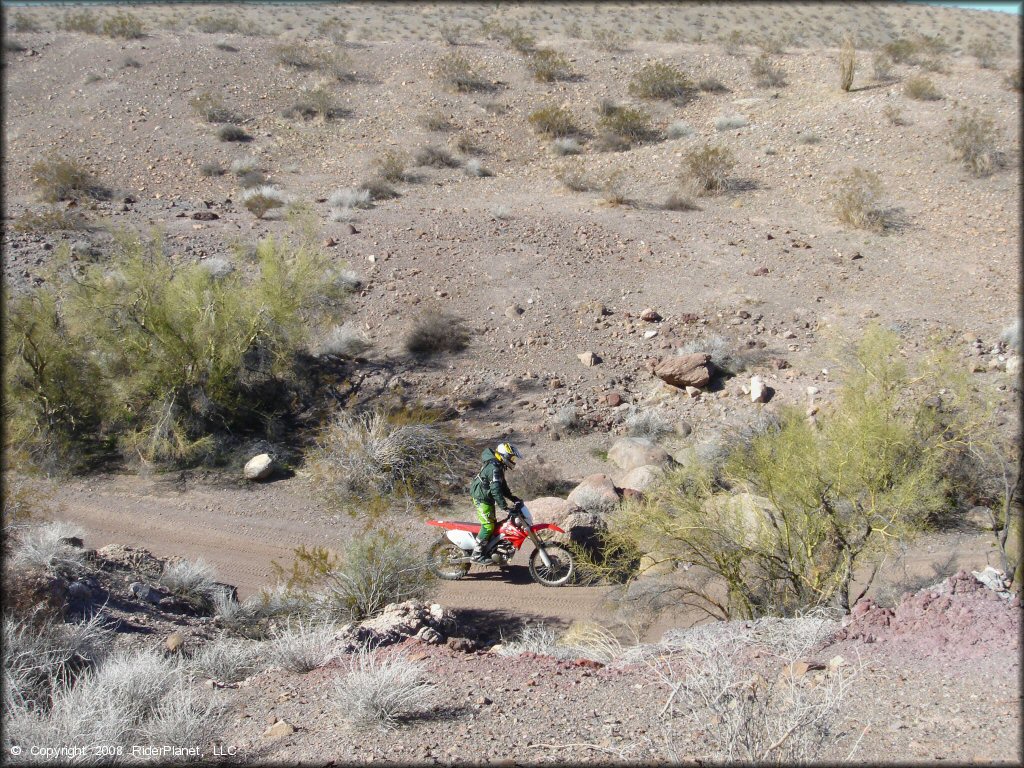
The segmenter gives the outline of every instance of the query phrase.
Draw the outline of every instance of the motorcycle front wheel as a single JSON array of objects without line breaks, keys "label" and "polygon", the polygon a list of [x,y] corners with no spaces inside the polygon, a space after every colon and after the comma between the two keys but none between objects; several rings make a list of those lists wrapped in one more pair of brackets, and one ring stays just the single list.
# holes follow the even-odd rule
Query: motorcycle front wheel
[{"label": "motorcycle front wheel", "polygon": [[529,560],[529,572],[534,581],[546,587],[558,587],[567,584],[574,574],[575,567],[573,558],[569,550],[563,544],[552,542],[545,542],[544,548],[551,562],[551,567],[545,565],[538,548],[531,553]]},{"label": "motorcycle front wheel", "polygon": [[429,551],[428,569],[440,578],[446,580],[458,580],[464,577],[469,571],[469,563],[457,561],[467,554],[445,536],[433,545]]}]

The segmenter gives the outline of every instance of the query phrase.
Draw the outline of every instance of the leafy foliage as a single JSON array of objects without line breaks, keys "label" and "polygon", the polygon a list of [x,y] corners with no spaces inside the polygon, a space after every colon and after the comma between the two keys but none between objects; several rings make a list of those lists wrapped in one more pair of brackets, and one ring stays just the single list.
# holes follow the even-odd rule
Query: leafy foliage
[{"label": "leafy foliage", "polygon": [[679,69],[663,62],[654,62],[643,67],[636,73],[630,82],[629,93],[640,98],[672,101],[678,103],[685,102],[695,87],[690,79]]}]

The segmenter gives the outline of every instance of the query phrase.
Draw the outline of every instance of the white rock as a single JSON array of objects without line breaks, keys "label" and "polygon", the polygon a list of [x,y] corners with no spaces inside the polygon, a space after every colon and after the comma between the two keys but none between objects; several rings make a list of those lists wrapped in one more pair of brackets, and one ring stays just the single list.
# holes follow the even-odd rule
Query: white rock
[{"label": "white rock", "polygon": [[752,402],[759,403],[765,402],[767,398],[767,389],[762,378],[758,375],[756,375],[751,378],[750,385],[750,398]]},{"label": "white rock", "polygon": [[273,459],[269,454],[264,453],[254,457],[247,462],[243,471],[245,478],[249,480],[259,480],[266,479],[271,473],[273,469]]},{"label": "white rock", "polygon": [[587,367],[592,367],[598,363],[600,359],[596,354],[591,351],[587,351],[577,355],[578,359]]}]

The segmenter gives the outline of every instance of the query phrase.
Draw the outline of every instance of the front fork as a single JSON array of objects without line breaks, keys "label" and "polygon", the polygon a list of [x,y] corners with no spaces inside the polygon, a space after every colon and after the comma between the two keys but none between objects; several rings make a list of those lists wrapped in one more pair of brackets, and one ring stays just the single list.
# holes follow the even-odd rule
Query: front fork
[{"label": "front fork", "polygon": [[528,533],[528,537],[540,553],[540,556],[546,568],[552,568],[552,562],[545,549],[543,543],[532,529]]}]

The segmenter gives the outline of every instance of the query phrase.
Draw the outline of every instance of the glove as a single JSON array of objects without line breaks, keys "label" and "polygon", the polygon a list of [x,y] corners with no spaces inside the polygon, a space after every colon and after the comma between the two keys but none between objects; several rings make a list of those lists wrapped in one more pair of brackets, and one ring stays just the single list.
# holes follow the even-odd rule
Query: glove
[{"label": "glove", "polygon": [[515,504],[519,504],[523,503],[523,501],[520,497],[514,496],[512,496],[511,499],[514,505]]}]

